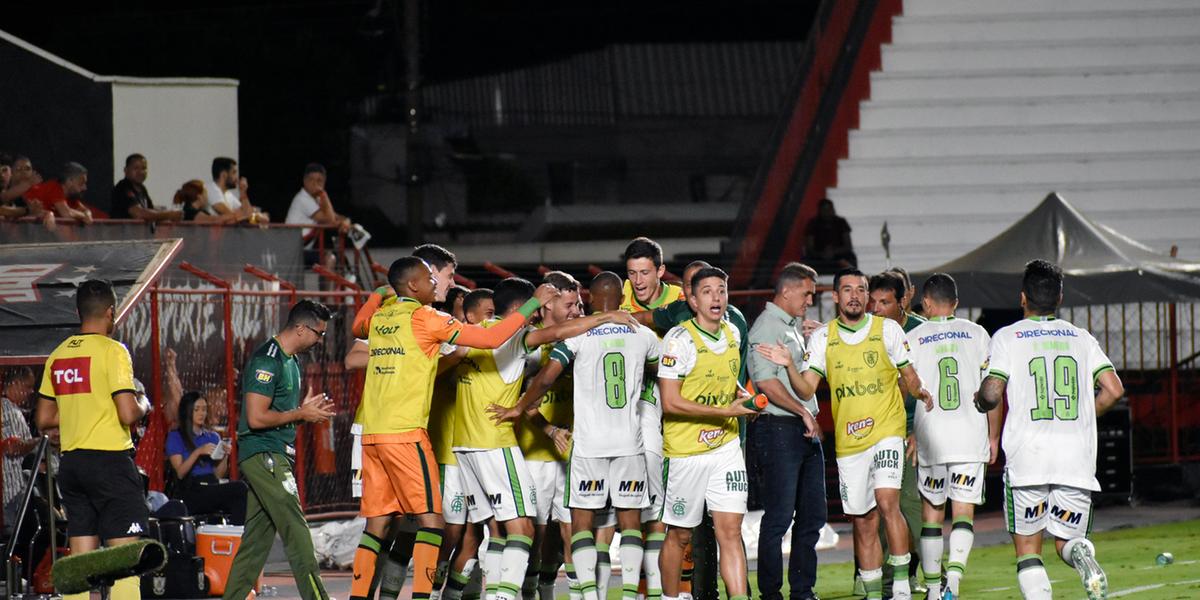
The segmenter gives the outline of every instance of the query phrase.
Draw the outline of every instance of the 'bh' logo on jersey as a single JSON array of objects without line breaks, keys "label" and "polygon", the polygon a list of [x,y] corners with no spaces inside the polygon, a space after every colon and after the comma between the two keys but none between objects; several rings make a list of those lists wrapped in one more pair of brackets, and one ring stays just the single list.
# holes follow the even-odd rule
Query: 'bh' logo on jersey
[{"label": "'bh' logo on jersey", "polygon": [[75,357],[55,360],[51,365],[52,385],[56,396],[61,396],[75,394],[85,394],[91,392],[90,381],[90,357]]}]

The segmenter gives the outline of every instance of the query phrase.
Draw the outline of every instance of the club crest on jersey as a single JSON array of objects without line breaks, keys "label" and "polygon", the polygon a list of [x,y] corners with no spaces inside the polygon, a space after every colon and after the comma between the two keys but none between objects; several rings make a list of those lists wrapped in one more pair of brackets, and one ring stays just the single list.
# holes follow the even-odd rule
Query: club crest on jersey
[{"label": "club crest on jersey", "polygon": [[258,369],[255,374],[255,378],[259,383],[266,384],[270,383],[273,379],[274,375],[272,372],[262,369]]},{"label": "club crest on jersey", "polygon": [[863,358],[869,368],[874,368],[878,362],[879,355],[877,351],[873,350],[870,350],[863,353]]},{"label": "club crest on jersey", "polygon": [[731,359],[729,362],[731,372],[734,376],[738,376],[739,367],[737,359]]},{"label": "club crest on jersey", "polygon": [[868,436],[873,429],[874,421],[872,417],[868,417],[863,419],[847,423],[846,428],[846,434],[857,439],[862,439]]},{"label": "club crest on jersey", "polygon": [[721,441],[727,432],[723,429],[709,429],[705,430],[701,430],[698,435],[697,441],[711,448],[715,448],[719,446]]}]

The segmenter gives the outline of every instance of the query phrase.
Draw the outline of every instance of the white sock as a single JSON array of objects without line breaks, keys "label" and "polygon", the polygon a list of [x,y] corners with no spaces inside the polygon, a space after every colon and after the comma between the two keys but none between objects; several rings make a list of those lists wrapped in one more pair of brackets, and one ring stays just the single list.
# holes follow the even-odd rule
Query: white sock
[{"label": "white sock", "polygon": [[956,517],[949,538],[949,552],[946,566],[947,586],[956,597],[959,593],[959,585],[963,576],[969,555],[973,545],[974,536],[973,521],[967,517]]},{"label": "white sock", "polygon": [[863,582],[866,593],[866,598],[869,600],[883,599],[882,586],[882,579],[883,575],[882,568],[869,570],[859,569],[859,577]]},{"label": "white sock", "polygon": [[[641,573],[640,569],[644,554],[644,548],[641,530],[633,530],[621,531],[621,544],[619,550],[619,555],[622,567],[621,571],[622,581],[622,599],[627,600],[636,600],[637,592]],[[626,565],[632,565],[631,569]]]},{"label": "white sock", "polygon": [[572,559],[583,600],[598,600],[599,597],[597,587],[596,577],[598,557],[593,532],[585,531],[571,535],[571,547]]},{"label": "white sock", "polygon": [[521,597],[521,587],[529,564],[532,541],[529,537],[518,535],[507,535],[501,562],[499,585],[496,594],[497,600],[515,600]]},{"label": "white sock", "polygon": [[563,566],[566,573],[568,584],[569,600],[582,600],[581,585],[575,570],[573,563],[568,563]]},{"label": "white sock", "polygon": [[1095,548],[1091,541],[1085,538],[1072,538],[1065,543],[1060,553],[1060,558],[1069,566],[1075,567],[1071,555],[1073,548],[1078,544],[1084,544],[1094,556],[1095,552]]},{"label": "white sock", "polygon": [[893,581],[892,596],[895,600],[911,600],[911,590],[908,576],[907,575],[911,557],[910,553],[902,555],[893,555],[889,557],[888,563],[893,566],[894,577]]},{"label": "white sock", "polygon": [[646,539],[642,565],[643,573],[647,583],[646,600],[666,600],[662,595],[662,579],[659,564],[660,553],[665,540],[665,533],[651,533]]},{"label": "white sock", "polygon": [[1018,558],[1018,569],[1017,576],[1020,589],[1025,600],[1052,600],[1052,587],[1047,573],[1039,555],[1026,555]]},{"label": "white sock", "polygon": [[596,576],[596,586],[598,598],[601,600],[606,600],[612,572],[611,565],[610,545],[597,543],[596,546],[597,559]]},{"label": "white sock", "polygon": [[927,597],[941,599],[941,579],[942,557],[944,546],[941,523],[923,523],[921,535],[919,542],[922,569],[924,573],[924,580],[928,590]]},{"label": "white sock", "polygon": [[503,554],[507,540],[502,537],[489,537],[487,549],[483,565],[483,577],[486,600],[494,600],[499,587]]},{"label": "white sock", "polygon": [[447,580],[443,596],[444,600],[459,600],[464,597],[465,590],[470,581],[472,575],[476,569],[477,560],[471,559],[464,566],[462,572],[451,572]]}]

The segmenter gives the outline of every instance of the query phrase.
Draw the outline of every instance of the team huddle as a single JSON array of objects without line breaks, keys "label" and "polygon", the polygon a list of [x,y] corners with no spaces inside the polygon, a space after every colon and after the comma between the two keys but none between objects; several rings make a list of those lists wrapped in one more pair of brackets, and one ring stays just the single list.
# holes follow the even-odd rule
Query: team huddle
[{"label": "team huddle", "polygon": [[[1018,581],[1025,598],[1050,598],[1051,585],[1041,561],[1042,531],[1049,531],[1063,560],[1077,569],[1090,598],[1105,597],[1107,583],[1088,538],[1095,465],[1096,418],[1124,393],[1110,362],[1091,334],[1053,316],[1062,298],[1062,272],[1043,260],[1028,264],[1020,296],[1026,318],[989,336],[981,326],[954,317],[958,298],[955,280],[942,273],[928,278],[921,291],[924,318],[900,310],[900,319],[867,312],[877,281],[849,268],[835,276],[833,296],[839,315],[787,344],[749,343],[746,320],[729,302],[726,273],[700,261],[687,265],[679,287],[665,282],[662,248],[640,237],[624,253],[628,279],[602,271],[586,286],[590,314],[584,316],[581,284],[564,272],[549,272],[540,287],[513,277],[486,291],[453,287],[455,256],[439,246],[425,245],[390,265],[387,286],[376,291],[354,319],[355,344],[346,365],[367,370],[363,394],[356,420],[355,486],[367,524],[355,556],[351,598],[397,597],[411,559],[414,598],[552,599],[559,566],[565,567],[572,600],[608,597],[610,544],[619,532],[622,598],[690,598],[691,531],[711,515],[722,577],[730,600],[748,598],[747,567],[741,531],[749,487],[739,425],[759,414],[746,367],[749,358],[778,365],[796,399],[812,399],[822,378],[828,383],[842,507],[852,519],[859,578],[866,598],[883,598],[885,561],[894,573],[891,597],[957,598],[972,544],[974,507],[982,503],[985,467],[997,458],[1003,428],[1005,515],[1018,554]],[[785,268],[776,286],[777,300],[799,285],[811,301],[816,272],[796,263]],[[902,513],[901,487],[914,484],[920,499],[919,527]],[[811,437],[821,436],[809,403],[779,404],[802,420]],[[923,591],[902,575],[918,563],[924,573]],[[948,503],[952,519],[945,565],[943,528]]]}]

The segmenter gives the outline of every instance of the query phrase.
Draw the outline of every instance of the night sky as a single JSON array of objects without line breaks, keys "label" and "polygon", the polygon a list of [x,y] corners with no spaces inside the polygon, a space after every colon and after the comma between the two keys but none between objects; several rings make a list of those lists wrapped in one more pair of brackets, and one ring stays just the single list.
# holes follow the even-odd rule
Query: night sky
[{"label": "night sky", "polygon": [[[282,216],[306,162],[321,161],[330,169],[329,188],[334,198],[346,195],[347,128],[359,119],[356,108],[361,98],[399,88],[404,80],[402,1],[311,0],[291,2],[202,2],[138,3],[97,2],[65,11],[54,2],[7,8],[0,28],[95,72],[109,75],[219,77],[239,78],[240,162],[242,173],[251,179],[254,201]],[[465,1],[423,1],[422,68],[425,82],[449,80],[543,62],[617,42],[676,42],[804,39],[817,0],[750,0],[713,2]],[[19,152],[19,140],[5,140],[9,152]]]}]

